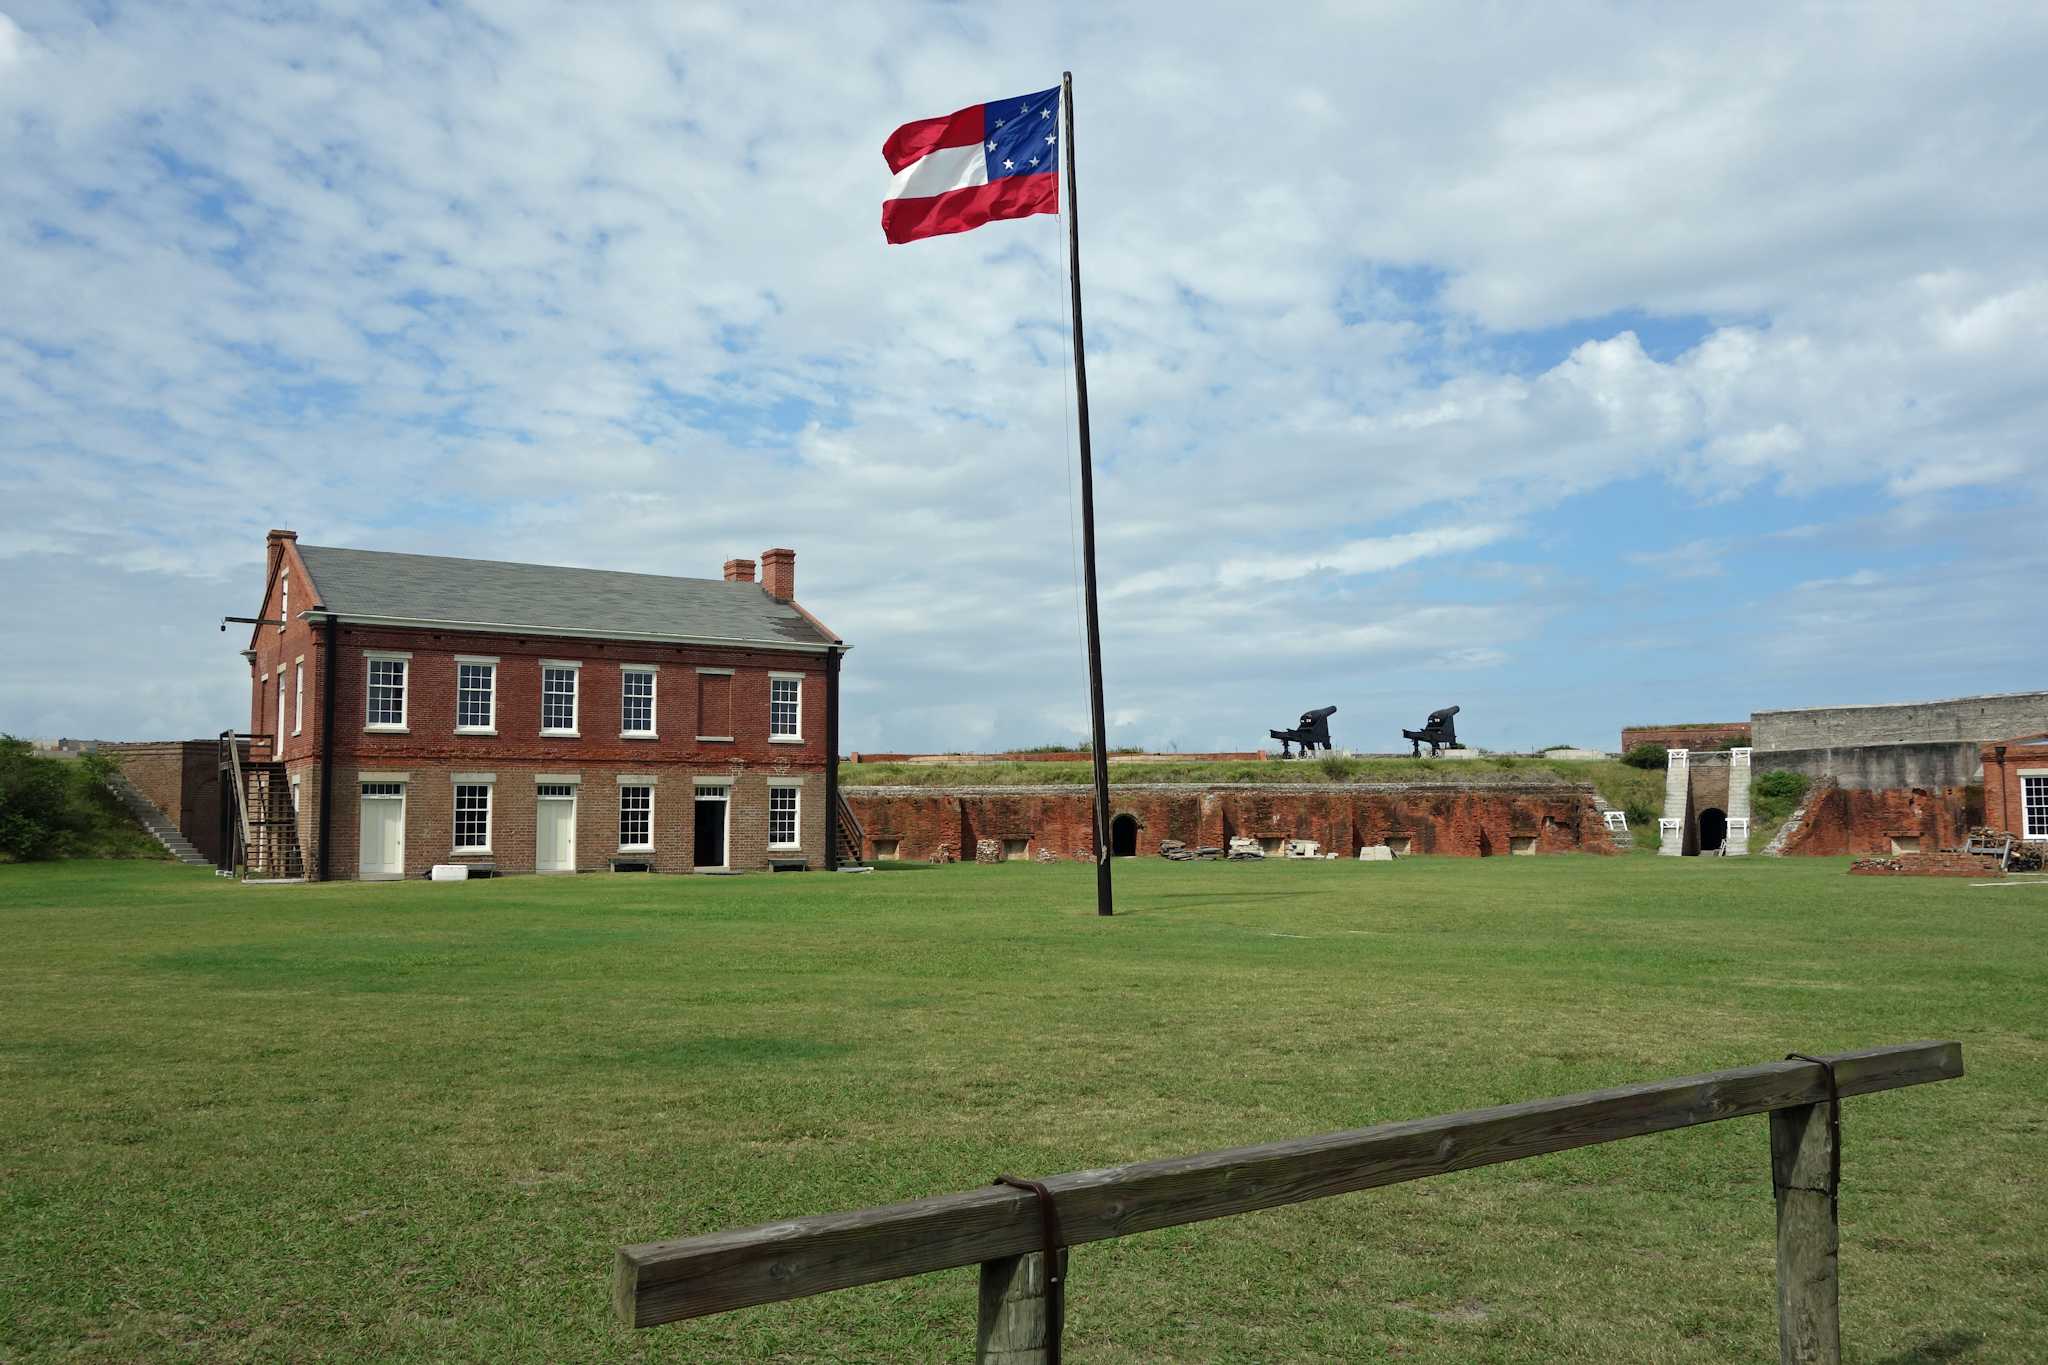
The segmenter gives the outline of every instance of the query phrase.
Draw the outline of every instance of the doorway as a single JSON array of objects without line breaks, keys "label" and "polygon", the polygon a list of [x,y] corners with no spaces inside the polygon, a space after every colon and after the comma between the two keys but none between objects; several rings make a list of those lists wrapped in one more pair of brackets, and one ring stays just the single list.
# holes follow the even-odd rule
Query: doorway
[{"label": "doorway", "polygon": [[699,785],[695,791],[694,816],[693,867],[698,870],[726,870],[728,866],[730,785]]},{"label": "doorway", "polygon": [[1116,816],[1111,823],[1111,852],[1114,857],[1136,857],[1139,823],[1134,815],[1126,813]]},{"label": "doorway", "polygon": [[405,786],[398,782],[365,782],[360,785],[359,878],[366,880],[385,880],[402,879],[404,874],[404,840]]},{"label": "doorway", "polygon": [[542,873],[574,872],[576,868],[575,832],[576,816],[575,786],[571,784],[538,784],[536,790],[536,871]]},{"label": "doorway", "polygon": [[1701,812],[1698,823],[1699,833],[1698,847],[1701,855],[1721,852],[1727,836],[1727,817],[1725,812],[1718,808],[1708,808]]}]

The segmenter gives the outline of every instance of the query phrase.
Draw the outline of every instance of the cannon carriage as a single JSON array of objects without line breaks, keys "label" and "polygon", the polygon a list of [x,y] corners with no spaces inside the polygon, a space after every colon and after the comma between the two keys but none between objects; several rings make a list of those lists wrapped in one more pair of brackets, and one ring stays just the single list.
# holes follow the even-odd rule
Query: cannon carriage
[{"label": "cannon carriage", "polygon": [[1461,749],[1466,747],[1456,740],[1454,718],[1461,708],[1454,705],[1430,713],[1424,726],[1419,730],[1403,729],[1402,736],[1412,742],[1412,756],[1421,757],[1421,744],[1430,744],[1430,757],[1440,756],[1445,749]]}]

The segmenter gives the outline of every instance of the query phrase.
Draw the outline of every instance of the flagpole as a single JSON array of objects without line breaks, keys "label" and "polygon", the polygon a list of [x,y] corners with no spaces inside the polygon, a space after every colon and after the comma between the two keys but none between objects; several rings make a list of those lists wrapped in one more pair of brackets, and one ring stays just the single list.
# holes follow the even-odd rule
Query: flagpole
[{"label": "flagpole", "polygon": [[1073,346],[1078,414],[1083,560],[1091,722],[1091,749],[1094,789],[1094,822],[1098,915],[1113,916],[1111,877],[1107,752],[1096,569],[1092,461],[1082,313],[1078,236],[1074,130],[1071,72],[1062,72],[1062,107]]}]

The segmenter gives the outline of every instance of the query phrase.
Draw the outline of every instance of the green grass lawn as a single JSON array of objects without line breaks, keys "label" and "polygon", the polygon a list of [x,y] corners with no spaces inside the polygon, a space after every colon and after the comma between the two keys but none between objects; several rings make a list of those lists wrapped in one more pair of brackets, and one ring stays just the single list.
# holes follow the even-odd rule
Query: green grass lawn
[{"label": "green grass lawn", "polygon": [[[617,1245],[966,1188],[1006,1171],[1039,1174],[1281,1138],[1828,1050],[1938,1036],[1964,1040],[1968,1078],[1847,1102],[1842,1220],[1843,1331],[1854,1361],[2048,1360],[2048,888],[1977,890],[1961,882],[1848,878],[1844,860],[1669,860],[1647,857],[1118,866],[1121,915],[1098,920],[1086,866],[960,866],[841,877],[523,879],[452,885],[240,887],[174,866],[114,862],[0,869],[0,1360],[962,1360],[971,1355],[976,1275],[966,1269],[634,1333],[613,1324],[609,1273]],[[1764,1118],[1752,1118],[1076,1249],[1067,1336],[1072,1360],[1724,1361],[1774,1359],[1773,1220]]]}]

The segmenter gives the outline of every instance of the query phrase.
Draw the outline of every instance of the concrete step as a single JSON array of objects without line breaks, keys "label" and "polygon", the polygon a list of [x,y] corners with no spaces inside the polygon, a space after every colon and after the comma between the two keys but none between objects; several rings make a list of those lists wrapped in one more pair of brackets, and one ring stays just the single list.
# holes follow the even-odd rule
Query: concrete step
[{"label": "concrete step", "polygon": [[160,808],[152,802],[124,776],[116,772],[107,779],[107,786],[128,809],[142,827],[181,864],[193,866],[211,866],[211,861],[199,852]]}]

